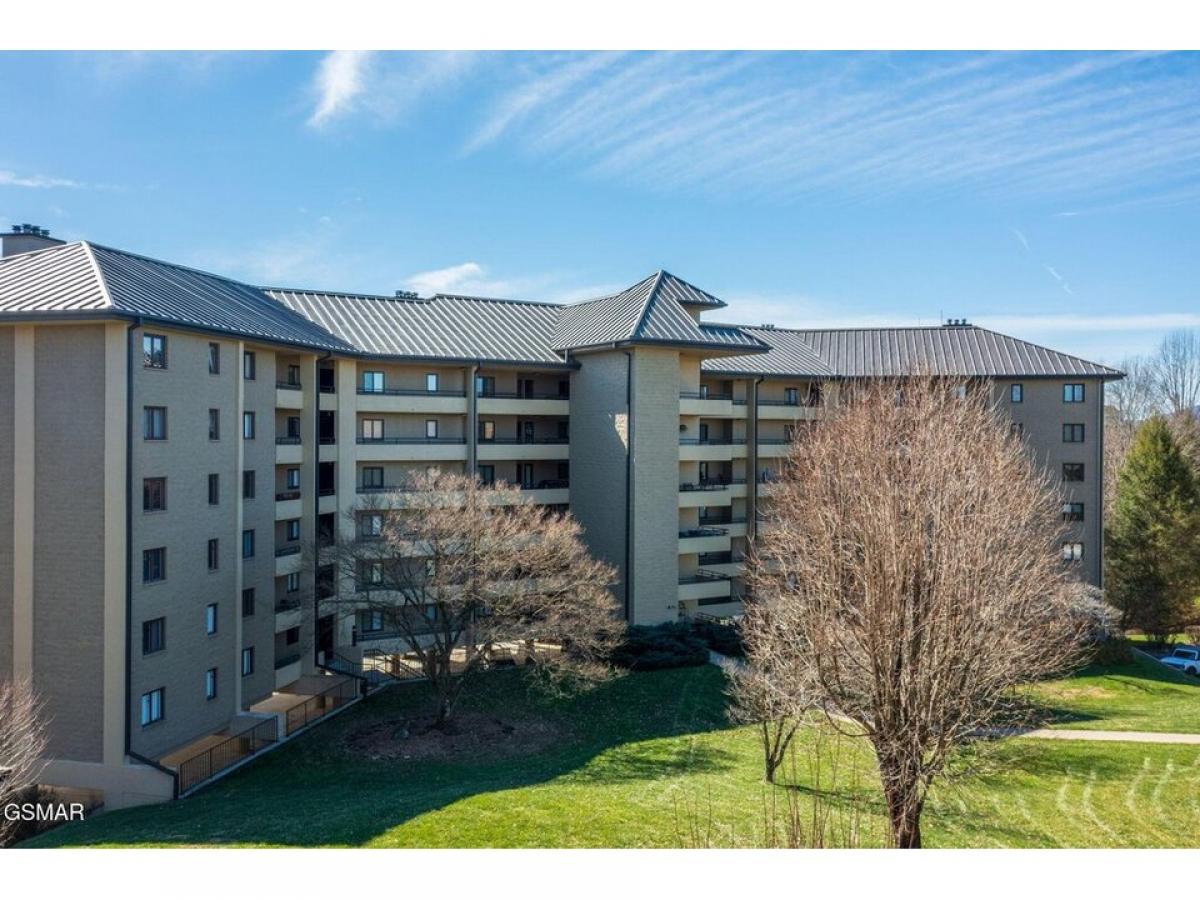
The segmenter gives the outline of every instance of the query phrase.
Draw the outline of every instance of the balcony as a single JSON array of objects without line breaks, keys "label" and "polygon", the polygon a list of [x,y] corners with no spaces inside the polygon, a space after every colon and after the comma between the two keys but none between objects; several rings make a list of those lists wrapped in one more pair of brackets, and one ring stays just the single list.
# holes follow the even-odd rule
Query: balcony
[{"label": "balcony", "polygon": [[756,404],[758,419],[803,420],[807,421],[816,420],[820,415],[822,407],[819,401],[812,403],[804,403],[797,401],[766,399],[759,399]]},{"label": "balcony", "polygon": [[528,415],[569,416],[569,398],[556,391],[549,392],[515,393],[490,391],[476,395],[479,414],[506,415]]},{"label": "balcony", "polygon": [[466,391],[444,390],[431,391],[425,390],[388,388],[377,390],[366,390],[360,387],[357,391],[357,407],[360,411],[375,412],[442,414],[465,414],[467,410]]},{"label": "balcony", "polygon": [[727,506],[732,502],[728,484],[716,482],[701,482],[697,483],[682,483],[679,487],[678,508],[689,508],[705,506]]},{"label": "balcony", "polygon": [[681,461],[727,461],[738,455],[737,450],[741,450],[741,456],[745,456],[745,440],[733,438],[680,438],[680,446],[679,457]]},{"label": "balcony", "polygon": [[758,457],[779,457],[786,456],[789,452],[793,441],[789,438],[760,438],[757,442],[756,452]]},{"label": "balcony", "polygon": [[280,464],[299,464],[302,460],[302,439],[298,436],[277,436],[275,441],[277,446],[276,455],[276,462]]},{"label": "balcony", "polygon": [[727,551],[731,549],[730,537],[727,529],[716,527],[683,528],[679,532],[678,554],[683,554]]},{"label": "balcony", "polygon": [[301,624],[303,617],[303,610],[299,599],[292,599],[286,596],[275,605],[275,633],[281,633]]},{"label": "balcony", "polygon": [[275,549],[275,577],[281,577],[301,571],[303,567],[302,547],[298,544],[291,544]]},{"label": "balcony", "polygon": [[276,404],[277,408],[298,409],[303,406],[303,392],[300,384],[286,381],[276,381]]},{"label": "balcony", "polygon": [[681,391],[680,396],[680,415],[722,418],[730,418],[734,415],[733,400],[731,395],[708,391]]},{"label": "balcony", "polygon": [[275,686],[276,690],[297,681],[301,677],[302,671],[301,658],[299,654],[292,654],[276,661],[275,666]]},{"label": "balcony", "polygon": [[531,440],[515,439],[495,439],[478,442],[477,455],[480,461],[507,460],[564,460],[569,458],[569,437],[548,437]]},{"label": "balcony", "polygon": [[297,490],[289,490],[276,493],[275,520],[283,520],[300,518],[302,511],[301,492]]},{"label": "balcony", "polygon": [[417,437],[371,438],[357,437],[357,459],[364,461],[381,461],[401,459],[422,460],[466,460],[466,439],[460,437],[433,438]]},{"label": "balcony", "polygon": [[716,598],[730,598],[732,593],[731,576],[706,569],[698,569],[692,574],[680,576],[679,580],[678,597],[679,602],[706,600]]}]

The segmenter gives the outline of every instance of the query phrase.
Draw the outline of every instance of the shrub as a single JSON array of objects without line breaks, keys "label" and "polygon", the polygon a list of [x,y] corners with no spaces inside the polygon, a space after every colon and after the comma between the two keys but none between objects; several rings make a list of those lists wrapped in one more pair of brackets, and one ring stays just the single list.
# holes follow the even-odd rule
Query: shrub
[{"label": "shrub", "polygon": [[1122,637],[1112,637],[1106,640],[1099,642],[1095,645],[1095,654],[1092,660],[1092,664],[1103,666],[1122,665],[1132,662],[1133,658],[1132,650],[1130,641]]},{"label": "shrub", "polygon": [[693,633],[712,650],[724,656],[741,658],[745,656],[745,651],[740,631],[736,626],[722,622],[707,620],[701,620],[692,622]]},{"label": "shrub", "polygon": [[631,626],[627,631],[624,641],[611,652],[609,659],[614,665],[636,671],[644,671],[704,665],[708,663],[708,645],[693,633],[689,623],[667,623],[654,626]]}]

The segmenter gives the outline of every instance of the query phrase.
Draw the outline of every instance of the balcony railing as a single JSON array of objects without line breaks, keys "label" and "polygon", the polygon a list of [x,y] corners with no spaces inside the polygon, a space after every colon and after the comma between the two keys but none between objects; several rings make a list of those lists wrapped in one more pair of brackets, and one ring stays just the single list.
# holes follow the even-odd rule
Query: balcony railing
[{"label": "balcony railing", "polygon": [[276,671],[277,671],[300,661],[301,657],[300,653],[295,653],[276,660],[274,667]]},{"label": "balcony railing", "polygon": [[680,438],[680,445],[691,446],[696,445],[719,446],[745,445],[747,441],[743,438]]},{"label": "balcony railing", "polygon": [[[362,494],[385,493],[403,493],[420,491],[424,489],[421,485],[412,483],[386,485],[357,485],[356,492]],[[516,486],[521,490],[564,489],[569,487],[569,481],[565,479],[544,479],[528,485],[521,484]]]},{"label": "balcony railing", "polygon": [[522,399],[545,400],[569,400],[569,395],[558,391],[548,392],[512,392],[488,391],[486,392],[477,392],[477,397],[484,399]]},{"label": "balcony railing", "polygon": [[413,397],[421,396],[440,397],[466,397],[466,390],[434,390],[391,388],[369,389],[360,386],[357,390],[358,395],[379,395]]},{"label": "balcony railing", "polygon": [[297,489],[277,492],[275,496],[277,501],[280,502],[301,499],[301,491]]},{"label": "balcony railing", "polygon": [[466,438],[436,437],[369,437],[357,436],[356,443],[361,445],[368,444],[380,444],[397,445],[406,444],[411,445],[416,444],[439,445],[461,445],[466,443]]},{"label": "balcony railing", "polygon": [[298,543],[293,545],[288,545],[275,549],[275,557],[285,557],[298,554],[302,551],[302,547]]},{"label": "balcony railing", "polygon": [[179,795],[183,795],[198,785],[243,760],[278,741],[278,720],[273,716],[216,744],[181,762],[176,768]]},{"label": "balcony railing", "polygon": [[700,517],[699,522],[701,526],[721,526],[733,524],[744,524],[746,521],[746,517],[730,517],[726,518],[712,517]]},{"label": "balcony railing", "polygon": [[744,561],[744,557],[739,553],[735,553],[731,551],[723,551],[721,552],[715,552],[703,553],[698,555],[698,562],[701,567],[708,565],[727,565]]},{"label": "balcony railing", "polygon": [[321,487],[318,491],[319,497],[332,496],[336,494],[336,487]]},{"label": "balcony railing", "polygon": [[290,390],[302,390],[302,386],[299,382],[281,381],[276,381],[276,385],[277,389]]},{"label": "balcony railing", "polygon": [[526,444],[564,445],[569,443],[569,437],[556,437],[516,438],[492,438],[488,439],[480,438],[478,443],[483,444],[517,445]]},{"label": "balcony railing", "polygon": [[778,406],[797,407],[816,408],[822,405],[820,399],[808,398],[798,398],[794,400],[760,399],[756,401],[758,406]]},{"label": "balcony railing", "polygon": [[679,538],[684,539],[689,538],[710,537],[723,536],[728,534],[727,530],[722,528],[706,527],[679,529]]},{"label": "balcony railing", "polygon": [[285,435],[283,436],[277,436],[275,441],[277,445],[300,445],[302,442],[302,438],[298,436],[289,436]]},{"label": "balcony railing", "polygon": [[347,679],[319,694],[309,697],[285,711],[286,733],[289,736],[312,722],[321,718],[355,699],[358,694],[358,682],[352,679]]},{"label": "balcony railing", "polygon": [[274,609],[276,613],[281,613],[290,612],[300,608],[302,604],[302,600],[300,597],[286,596],[276,601]]},{"label": "balcony railing", "polygon": [[680,492],[709,491],[719,491],[728,490],[729,483],[706,481],[695,483],[681,483],[679,487]]},{"label": "balcony railing", "polygon": [[694,391],[680,391],[680,399],[694,399],[705,400],[730,401],[733,399],[731,394],[723,393]]},{"label": "balcony railing", "polygon": [[569,481],[565,479],[544,479],[528,485],[522,484],[519,486],[522,491],[533,490],[565,489],[569,487]]},{"label": "balcony railing", "polygon": [[714,572],[703,569],[698,569],[692,574],[679,577],[679,585],[692,584],[717,581],[732,581],[732,576],[722,573]]}]

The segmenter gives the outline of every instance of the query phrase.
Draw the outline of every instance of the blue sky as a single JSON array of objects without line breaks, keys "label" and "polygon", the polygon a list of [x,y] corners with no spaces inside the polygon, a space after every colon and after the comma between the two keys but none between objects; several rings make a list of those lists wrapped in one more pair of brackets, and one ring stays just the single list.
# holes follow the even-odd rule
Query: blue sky
[{"label": "blue sky", "polygon": [[1152,348],[1167,327],[1200,325],[1200,54],[732,53],[700,54],[343,53],[0,54],[0,224],[36,222],[61,237],[88,239],[266,284],[383,292],[406,288],[554,300],[579,300],[632,283],[664,267],[729,301],[726,320],[783,325],[931,324],[955,316],[1106,362]]}]

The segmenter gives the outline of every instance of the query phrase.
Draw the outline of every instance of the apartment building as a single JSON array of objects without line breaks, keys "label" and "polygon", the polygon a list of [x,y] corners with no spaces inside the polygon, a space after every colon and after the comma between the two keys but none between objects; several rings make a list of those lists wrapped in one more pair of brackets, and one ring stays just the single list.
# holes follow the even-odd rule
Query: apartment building
[{"label": "apartment building", "polygon": [[433,469],[519,484],[523,500],[572,510],[592,550],[618,568],[617,594],[631,623],[739,611],[741,562],[796,426],[818,420],[848,383],[923,368],[990,389],[1038,458],[1064,481],[1071,534],[1062,556],[1086,581],[1101,581],[1102,394],[1112,369],[963,323],[927,328],[804,331],[707,322],[724,303],[665,271],[611,296],[571,305],[456,296],[371,295],[258,287],[87,242],[62,243],[37,230],[5,235],[0,266],[0,472],[0,532],[0,629],[0,677],[30,678],[51,716],[48,782],[102,791],[110,807],[167,799],[190,750],[274,717],[292,700],[322,691],[329,661],[393,643],[385,624],[369,615],[338,615],[359,587],[302,549],[348,538],[360,527],[345,511],[399,504],[413,474]]}]

